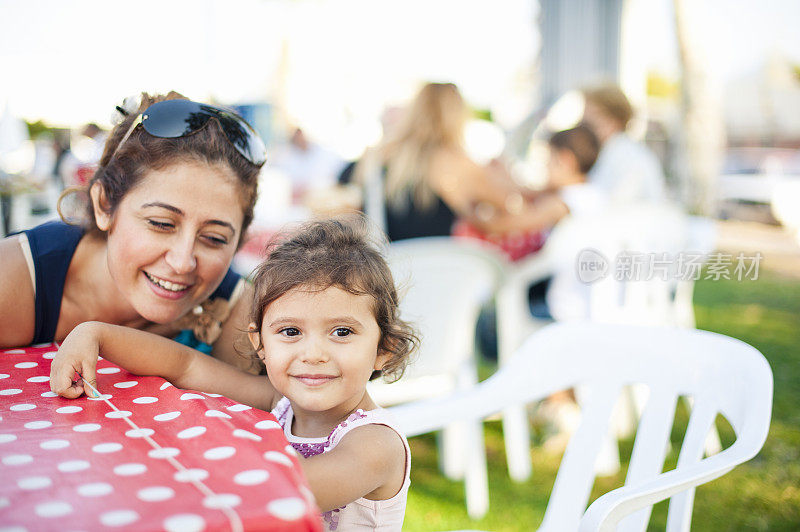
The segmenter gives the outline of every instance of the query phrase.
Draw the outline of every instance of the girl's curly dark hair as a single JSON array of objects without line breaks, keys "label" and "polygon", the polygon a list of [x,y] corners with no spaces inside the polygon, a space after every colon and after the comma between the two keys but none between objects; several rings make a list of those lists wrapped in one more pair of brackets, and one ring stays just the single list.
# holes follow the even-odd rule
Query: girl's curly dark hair
[{"label": "girl's curly dark hair", "polygon": [[414,328],[399,318],[399,299],[391,272],[376,243],[370,240],[369,225],[363,216],[352,216],[308,222],[292,233],[280,235],[268,246],[266,259],[258,266],[253,275],[254,297],[250,318],[260,338],[261,326],[267,305],[298,286],[310,286],[321,290],[335,286],[353,294],[372,296],[375,319],[382,333],[378,349],[389,356],[382,370],[373,372],[372,379],[382,375],[389,382],[396,381],[402,376],[411,354],[420,343]]}]

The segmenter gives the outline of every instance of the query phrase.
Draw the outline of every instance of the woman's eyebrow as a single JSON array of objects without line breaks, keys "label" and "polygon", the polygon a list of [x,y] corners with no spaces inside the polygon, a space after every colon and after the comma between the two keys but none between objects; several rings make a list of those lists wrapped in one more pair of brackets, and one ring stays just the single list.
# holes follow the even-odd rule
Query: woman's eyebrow
[{"label": "woman's eyebrow", "polygon": [[[172,205],[161,202],[150,202],[142,205],[141,208],[153,207],[157,207],[165,209],[175,213],[180,216],[184,216],[184,212],[180,209]],[[237,233],[234,227],[231,223],[221,220],[212,219],[210,220],[206,220],[204,224],[218,225],[229,228],[233,233]]]}]

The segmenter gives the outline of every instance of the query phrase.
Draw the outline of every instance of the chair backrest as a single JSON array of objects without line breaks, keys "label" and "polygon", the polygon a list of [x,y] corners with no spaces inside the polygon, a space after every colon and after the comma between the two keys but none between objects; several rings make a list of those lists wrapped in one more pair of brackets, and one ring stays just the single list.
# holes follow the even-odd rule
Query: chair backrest
[{"label": "chair backrest", "polygon": [[492,297],[503,271],[503,265],[491,251],[470,242],[447,237],[429,237],[398,241],[389,246],[388,261],[396,282],[400,288],[402,318],[415,324],[421,333],[422,343],[417,357],[407,370],[406,377],[452,373],[467,359],[473,357],[475,328],[481,306]]},{"label": "chair backrest", "polygon": [[[591,506],[606,504],[597,522],[617,520],[643,507],[643,511],[622,523],[631,530],[642,530],[649,519],[649,505],[684,490],[683,498],[669,507],[672,522],[688,523],[694,486],[717,477],[756,454],[766,440],[771,412],[772,376],[767,362],[756,349],[738,340],[706,331],[661,327],[573,322],[548,325],[532,335],[509,362],[475,388],[444,398],[423,401],[391,409],[409,436],[431,431],[460,419],[484,418],[512,404],[542,400],[557,391],[581,385],[583,407],[580,426],[570,440],[561,463],[541,530],[576,530],[584,512],[594,477],[594,463],[609,426],[610,415],[624,385],[643,383],[649,387],[649,396],[639,423],[625,486],[606,495]],[[629,491],[655,481],[661,473],[679,395],[693,398],[693,408],[675,471],[660,476],[675,474],[682,483],[659,486],[655,497],[652,490],[644,496]],[[736,432],[735,444],[718,454],[703,460],[703,444],[717,414],[724,416]]]},{"label": "chair backrest", "polygon": [[678,284],[678,254],[689,249],[691,235],[689,217],[676,207],[665,204],[641,204],[615,208],[591,217],[568,219],[558,225],[548,240],[549,251],[562,261],[570,261],[579,269],[598,261],[605,262],[608,268],[605,275],[596,278],[578,270],[576,275],[588,284],[587,293],[589,300],[589,319],[602,322],[665,325],[675,323],[674,295]]}]

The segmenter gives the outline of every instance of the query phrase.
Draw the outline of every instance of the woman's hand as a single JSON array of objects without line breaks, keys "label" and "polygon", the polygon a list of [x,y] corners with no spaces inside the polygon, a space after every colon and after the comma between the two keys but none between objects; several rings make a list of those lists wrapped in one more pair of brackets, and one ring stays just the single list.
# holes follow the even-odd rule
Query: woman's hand
[{"label": "woman's hand", "polygon": [[[51,391],[66,398],[78,398],[83,392],[89,397],[99,397],[96,391],[96,367],[100,348],[98,332],[93,322],[85,322],[74,328],[62,343],[55,358],[51,362],[50,383]],[[72,380],[76,372],[79,376],[78,380]]]}]

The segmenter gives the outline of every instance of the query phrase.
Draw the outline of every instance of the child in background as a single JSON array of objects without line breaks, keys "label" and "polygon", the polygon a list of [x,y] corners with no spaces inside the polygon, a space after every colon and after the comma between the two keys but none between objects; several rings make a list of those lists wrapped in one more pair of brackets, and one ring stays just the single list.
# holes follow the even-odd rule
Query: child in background
[{"label": "child in background", "polygon": [[75,371],[96,388],[96,366],[98,354],[138,375],[160,375],[178,387],[221,394],[242,403],[274,413],[290,443],[305,459],[300,462],[329,530],[401,530],[410,480],[410,452],[407,442],[386,411],[377,407],[366,391],[366,382],[380,375],[398,379],[418,341],[411,327],[398,318],[398,298],[390,270],[381,254],[369,243],[364,219],[346,219],[311,222],[273,247],[254,275],[254,298],[248,335],[256,354],[265,364],[268,377],[252,375],[167,339],[138,330],[96,322],[85,322],[74,329],[62,344],[51,366],[51,390],[69,399],[93,391],[81,381],[71,382]]}]

